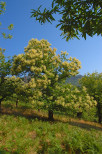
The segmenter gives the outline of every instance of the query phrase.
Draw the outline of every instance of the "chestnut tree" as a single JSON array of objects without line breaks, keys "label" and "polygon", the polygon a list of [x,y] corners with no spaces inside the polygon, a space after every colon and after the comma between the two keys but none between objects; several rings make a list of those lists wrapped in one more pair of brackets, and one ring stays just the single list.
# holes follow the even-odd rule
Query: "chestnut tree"
[{"label": "chestnut tree", "polygon": [[33,39],[29,41],[28,46],[24,48],[24,53],[20,54],[14,58],[12,69],[12,73],[15,75],[23,77],[26,75],[27,76],[29,75],[31,79],[23,85],[26,93],[31,96],[31,99],[39,101],[45,104],[49,112],[49,119],[52,120],[53,120],[53,111],[57,102],[56,103],[55,91],[56,85],[66,79],[66,77],[74,76],[79,73],[78,72],[78,71],[81,67],[81,64],[79,60],[75,58],[69,57],[68,58],[68,54],[65,50],[65,52],[61,51],[60,55],[55,52],[57,51],[54,47],[52,50],[51,45],[47,40],[42,39],[42,40]]}]

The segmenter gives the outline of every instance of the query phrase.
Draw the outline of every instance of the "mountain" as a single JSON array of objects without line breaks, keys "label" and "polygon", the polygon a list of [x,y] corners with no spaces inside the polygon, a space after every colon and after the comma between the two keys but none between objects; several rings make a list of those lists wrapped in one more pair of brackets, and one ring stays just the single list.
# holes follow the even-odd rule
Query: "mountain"
[{"label": "mountain", "polygon": [[84,76],[80,75],[75,75],[77,76],[73,76],[71,77],[66,79],[66,83],[71,83],[73,85],[80,86],[79,82],[79,78],[80,79]]}]

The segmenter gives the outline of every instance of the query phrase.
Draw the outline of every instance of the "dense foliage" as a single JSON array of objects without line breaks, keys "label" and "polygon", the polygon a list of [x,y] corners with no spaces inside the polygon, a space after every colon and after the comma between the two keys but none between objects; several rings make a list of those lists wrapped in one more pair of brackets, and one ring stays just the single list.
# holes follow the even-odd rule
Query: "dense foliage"
[{"label": "dense foliage", "polygon": [[1,106],[1,102],[7,95],[7,93],[11,92],[9,91],[9,87],[7,85],[8,89],[6,89],[6,84],[5,86],[7,79],[6,81],[5,77],[10,74],[11,65],[11,61],[9,58],[7,61],[4,55],[4,52],[5,50],[1,48],[0,49],[0,104]]},{"label": "dense foliage", "polygon": [[87,92],[87,89],[85,87],[77,88],[77,87],[70,84],[59,84],[59,86],[58,84],[54,90],[54,94],[56,95],[54,95],[56,98],[55,102],[57,103],[55,104],[62,105],[61,107],[61,110],[63,105],[64,110],[63,108],[63,110],[68,111],[65,109],[71,110],[69,111],[75,112],[73,113],[79,115],[79,113],[81,114],[86,111],[90,109],[91,107],[96,106],[97,102],[95,101],[94,100],[92,96],[91,98]]},{"label": "dense foliage", "polygon": [[[24,83],[21,79],[13,76],[11,76],[11,72],[12,62],[13,59],[8,58],[10,57],[5,57],[4,53],[5,51],[4,49],[0,48],[0,109],[1,107],[1,102],[5,99],[9,98],[10,97],[16,97],[16,99],[19,95],[19,100],[23,94],[24,97],[23,93],[24,91],[25,90],[21,90],[23,89],[21,88]],[[18,92],[18,88],[19,86],[19,90]]]},{"label": "dense foliage", "polygon": [[83,77],[80,81],[80,83],[81,85],[86,87],[89,94],[89,95],[94,97],[94,98],[97,102],[97,112],[99,119],[100,124],[102,121],[102,73],[98,74],[96,71],[96,73],[92,73],[92,74],[89,73]]}]

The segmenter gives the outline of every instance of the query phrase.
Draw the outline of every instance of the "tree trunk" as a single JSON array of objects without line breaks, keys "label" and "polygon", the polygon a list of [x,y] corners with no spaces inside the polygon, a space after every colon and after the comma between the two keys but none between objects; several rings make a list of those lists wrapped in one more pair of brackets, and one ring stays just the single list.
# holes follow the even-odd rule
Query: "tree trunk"
[{"label": "tree trunk", "polygon": [[3,75],[2,77],[1,75],[1,84],[4,83],[4,79],[5,80]]},{"label": "tree trunk", "polygon": [[78,118],[81,118],[82,116],[82,112],[78,112],[77,115]]},{"label": "tree trunk", "polygon": [[48,118],[51,122],[52,121],[54,120],[53,115],[53,110],[49,110],[48,113]]},{"label": "tree trunk", "polygon": [[1,103],[5,97],[1,99],[0,100],[0,113],[1,111]]},{"label": "tree trunk", "polygon": [[16,104],[16,109],[18,106],[18,99],[17,97]]},{"label": "tree trunk", "polygon": [[0,113],[1,111],[1,105],[2,99],[0,99]]},{"label": "tree trunk", "polygon": [[99,117],[98,122],[101,123],[102,121],[102,116],[100,114]]}]

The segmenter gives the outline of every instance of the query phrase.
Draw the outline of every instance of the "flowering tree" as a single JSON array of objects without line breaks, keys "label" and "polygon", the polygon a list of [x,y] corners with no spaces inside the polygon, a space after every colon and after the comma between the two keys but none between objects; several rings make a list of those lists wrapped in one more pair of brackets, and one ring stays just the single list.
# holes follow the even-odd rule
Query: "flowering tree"
[{"label": "flowering tree", "polygon": [[86,87],[88,92],[90,96],[93,96],[94,100],[98,101],[97,102],[97,109],[98,119],[100,120],[98,120],[100,124],[102,121],[102,73],[99,74],[96,72],[91,74],[89,73],[83,77],[82,78],[81,80],[80,78],[80,83],[81,85]]},{"label": "flowering tree", "polygon": [[57,105],[56,106],[56,107],[60,106],[63,108],[61,109],[66,109],[70,110],[76,114],[77,114],[78,117],[81,117],[83,112],[86,111],[92,107],[97,105],[97,103],[94,99],[94,98],[90,96],[87,92],[87,89],[84,87],[79,88],[71,84],[66,84],[58,83],[60,84],[55,86],[57,87],[54,89],[54,94],[56,98],[56,100],[55,101]]},{"label": "flowering tree", "polygon": [[29,75],[31,77],[30,81],[25,84],[24,86],[26,90],[26,92],[30,94],[31,92],[31,97],[35,100],[36,100],[40,101],[45,100],[45,104],[49,112],[49,119],[52,120],[53,118],[53,110],[55,106],[56,102],[56,98],[54,93],[54,89],[55,89],[57,84],[62,81],[66,79],[66,77],[74,76],[74,75],[78,74],[78,69],[82,68],[81,67],[81,64],[79,60],[75,58],[68,58],[68,56],[67,52],[63,52],[62,50],[61,54],[56,55],[56,50],[54,47],[52,50],[51,45],[47,40],[41,40],[33,39],[29,41],[28,45],[24,50],[25,53],[24,54],[20,54],[14,58],[13,66],[12,69],[12,73],[19,76]]},{"label": "flowering tree", "polygon": [[21,93],[20,93],[17,91],[19,86],[19,90],[22,84],[22,80],[19,78],[17,78],[13,76],[14,77],[5,77],[4,79],[4,83],[3,81],[1,85],[0,83],[0,108],[1,110],[1,105],[2,101],[11,97],[13,98],[15,95],[16,99],[17,101],[19,97],[20,98]]},{"label": "flowering tree", "polygon": [[[22,85],[24,85],[24,82],[19,78],[13,77],[15,76],[11,77],[9,76],[11,72],[12,61],[9,57],[7,60],[7,56],[6,58],[4,54],[5,50],[1,48],[0,49],[0,110],[1,108],[1,102],[8,97],[9,97],[13,96],[14,92],[18,97],[19,94],[19,96],[23,94]],[[18,90],[19,88],[19,92]]]}]

